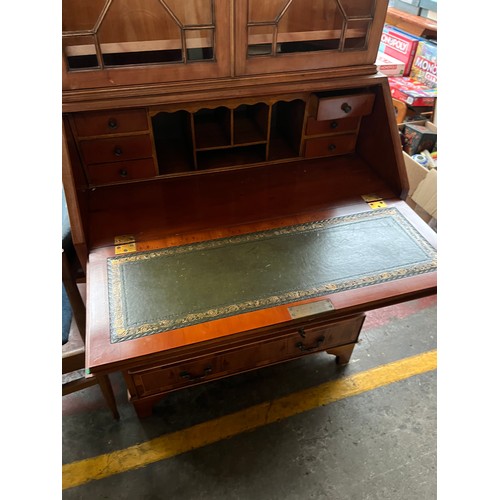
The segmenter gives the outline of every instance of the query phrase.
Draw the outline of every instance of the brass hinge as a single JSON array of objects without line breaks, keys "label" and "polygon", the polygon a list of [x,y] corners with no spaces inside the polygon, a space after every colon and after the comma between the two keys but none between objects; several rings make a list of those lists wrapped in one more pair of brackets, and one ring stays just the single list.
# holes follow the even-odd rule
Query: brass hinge
[{"label": "brass hinge", "polygon": [[387,206],[386,204],[380,196],[374,193],[370,193],[372,194],[363,195],[361,196],[363,199],[372,209],[376,209],[383,208]]},{"label": "brass hinge", "polygon": [[135,238],[133,235],[121,235],[114,238],[115,251],[115,255],[122,254],[131,253],[136,251],[136,247]]}]

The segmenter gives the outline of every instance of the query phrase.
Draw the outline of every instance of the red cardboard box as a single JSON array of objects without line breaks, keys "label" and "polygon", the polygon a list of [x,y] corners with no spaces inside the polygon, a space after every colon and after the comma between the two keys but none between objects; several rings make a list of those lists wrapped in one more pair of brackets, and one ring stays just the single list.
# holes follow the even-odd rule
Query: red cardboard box
[{"label": "red cardboard box", "polygon": [[390,25],[386,24],[384,27],[379,47],[379,51],[403,62],[405,65],[404,71],[402,76],[408,76],[410,73],[414,57],[419,43],[422,39],[398,29]]},{"label": "red cardboard box", "polygon": [[434,107],[437,96],[437,89],[430,88],[418,81],[405,77],[388,77],[392,97],[401,101],[402,101],[411,106],[418,107]]},{"label": "red cardboard box", "polygon": [[396,59],[381,52],[379,52],[376,60],[376,64],[378,71],[379,71],[387,76],[403,76],[405,66],[403,62]]},{"label": "red cardboard box", "polygon": [[410,77],[421,82],[422,83],[431,88],[437,88],[437,44],[427,41],[419,42],[410,73]]}]

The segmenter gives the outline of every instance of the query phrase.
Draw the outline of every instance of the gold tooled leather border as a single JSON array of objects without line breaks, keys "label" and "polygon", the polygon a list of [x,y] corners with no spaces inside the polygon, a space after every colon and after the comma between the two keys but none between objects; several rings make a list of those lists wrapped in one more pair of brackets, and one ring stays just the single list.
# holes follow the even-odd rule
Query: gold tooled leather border
[{"label": "gold tooled leather border", "polygon": [[[333,293],[381,283],[434,271],[437,269],[437,251],[407,220],[396,208],[390,207],[373,211],[369,211],[265,231],[206,241],[181,246],[117,256],[108,258],[108,283],[110,307],[110,327],[112,343],[140,338],[149,335],[259,309],[266,308]],[[121,267],[128,263],[208,249],[216,248],[235,243],[243,243],[276,236],[318,229],[319,230],[365,220],[392,217],[399,225],[418,245],[428,257],[426,261],[356,278],[348,278],[335,283],[327,283],[317,287],[310,287],[306,289],[290,291],[262,298],[209,309],[175,318],[166,318],[136,325],[127,323]]]}]

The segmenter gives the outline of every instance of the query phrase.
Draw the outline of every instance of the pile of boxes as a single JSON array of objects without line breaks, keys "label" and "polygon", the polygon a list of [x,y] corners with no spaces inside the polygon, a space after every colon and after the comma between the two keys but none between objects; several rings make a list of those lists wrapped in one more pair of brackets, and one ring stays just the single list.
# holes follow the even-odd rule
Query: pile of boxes
[{"label": "pile of boxes", "polygon": [[377,61],[378,70],[389,77],[389,82],[392,96],[412,107],[423,107],[434,108],[437,95],[437,43],[411,34],[393,26],[386,24],[383,30]]},{"label": "pile of boxes", "polygon": [[[383,31],[377,59],[378,70],[387,76],[393,98],[403,101],[409,107],[419,111],[434,110],[437,97],[437,43],[411,34],[386,23]],[[437,229],[437,126],[428,120],[418,120],[418,112],[399,126],[400,135],[402,142],[403,154],[409,185],[406,201],[432,228]],[[414,15],[436,20],[437,0],[390,0],[389,6]]]}]

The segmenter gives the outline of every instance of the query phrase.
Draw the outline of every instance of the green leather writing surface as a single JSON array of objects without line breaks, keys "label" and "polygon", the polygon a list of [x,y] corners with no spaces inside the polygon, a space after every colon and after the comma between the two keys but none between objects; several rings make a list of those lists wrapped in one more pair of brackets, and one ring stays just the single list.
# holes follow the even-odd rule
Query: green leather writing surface
[{"label": "green leather writing surface", "polygon": [[108,259],[108,273],[111,337],[112,342],[123,341],[254,310],[429,272],[436,269],[436,251],[394,207],[271,230],[159,250],[117,256]]}]

